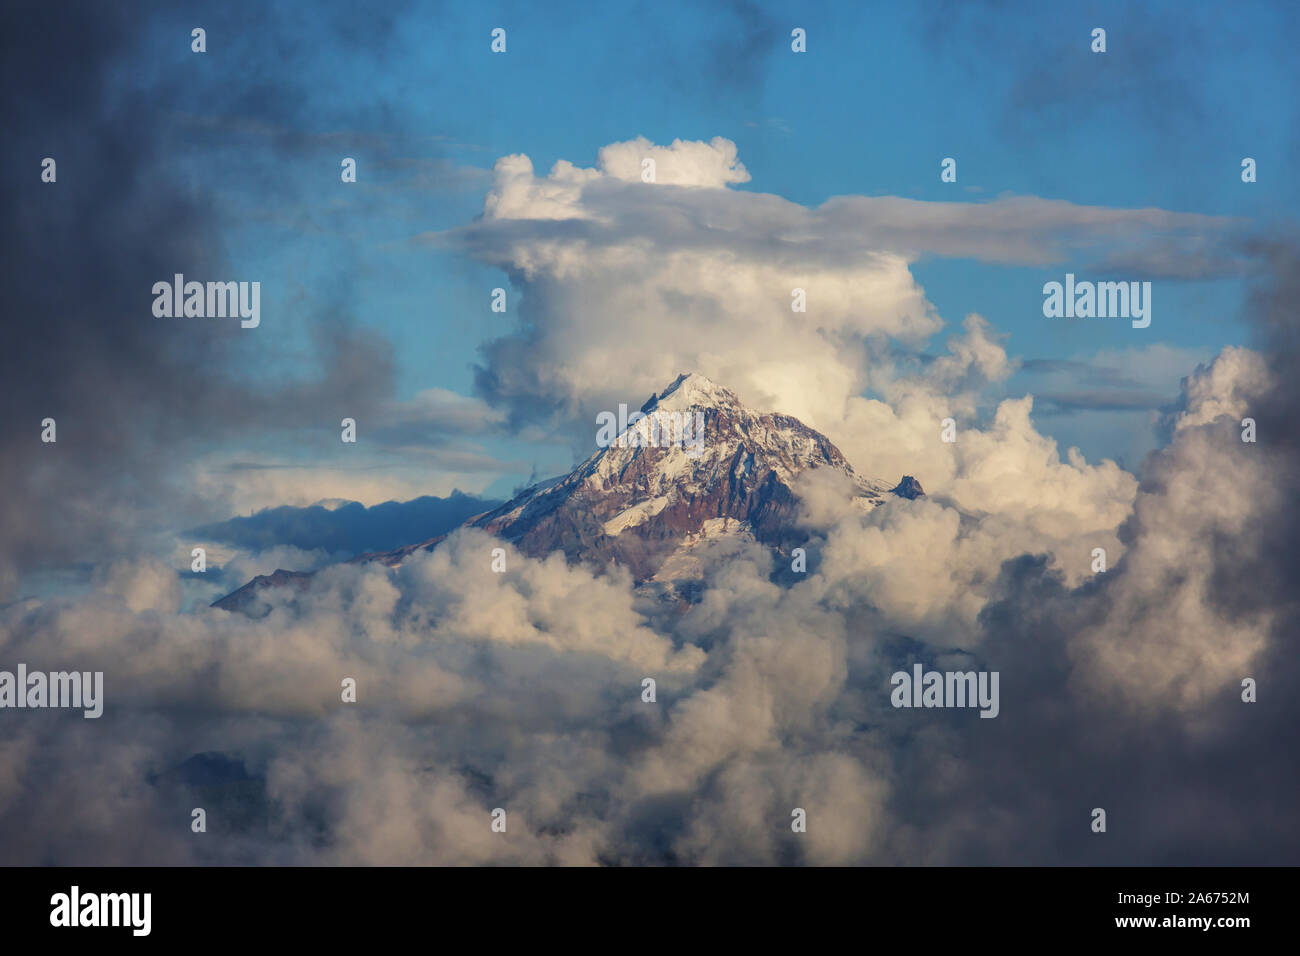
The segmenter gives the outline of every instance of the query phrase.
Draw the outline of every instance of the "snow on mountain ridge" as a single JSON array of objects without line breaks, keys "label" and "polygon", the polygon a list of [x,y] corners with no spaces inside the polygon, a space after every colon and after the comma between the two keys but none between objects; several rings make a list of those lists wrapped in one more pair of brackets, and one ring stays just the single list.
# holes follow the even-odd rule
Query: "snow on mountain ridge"
[{"label": "snow on mountain ridge", "polygon": [[[623,432],[551,487],[528,492],[472,524],[544,554],[559,547],[574,559],[597,557],[630,566],[640,580],[651,577],[677,544],[717,536],[718,529],[736,529],[774,546],[793,535],[798,503],[793,488],[797,475],[811,468],[830,467],[850,477],[857,490],[855,500],[865,511],[881,505],[895,485],[859,476],[829,439],[789,415],[753,412],[730,390],[697,373],[684,374],[642,406],[644,418],[629,423]],[[689,441],[674,441],[686,421]]]},{"label": "snow on mountain ridge", "polygon": [[697,407],[742,406],[738,396],[732,391],[716,383],[699,373],[681,373],[677,379],[655,398],[653,408],[665,411],[683,411]]},{"label": "snow on mountain ridge", "polygon": [[[907,475],[898,484],[859,476],[829,438],[787,414],[751,411],[732,391],[696,373],[683,374],[642,406],[644,418],[629,422],[616,440],[605,444],[567,475],[534,484],[494,510],[475,516],[464,523],[510,541],[529,557],[541,557],[560,549],[570,561],[628,567],[639,582],[662,581],[700,569],[699,551],[726,541],[753,542],[785,552],[805,539],[798,527],[799,501],[794,489],[796,477],[808,469],[829,468],[848,476],[855,489],[852,504],[868,512],[888,501],[923,496],[920,484]],[[435,547],[442,537],[381,553],[353,558],[396,566],[413,551]],[[688,442],[678,430],[689,420]]]}]

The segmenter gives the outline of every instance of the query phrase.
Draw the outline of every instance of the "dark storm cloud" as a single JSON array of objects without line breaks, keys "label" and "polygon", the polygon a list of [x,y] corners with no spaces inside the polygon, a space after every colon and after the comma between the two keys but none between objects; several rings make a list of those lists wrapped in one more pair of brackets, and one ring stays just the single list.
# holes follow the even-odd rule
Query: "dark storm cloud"
[{"label": "dark storm cloud", "polygon": [[[1271,387],[1256,393],[1244,411],[1265,428],[1257,444],[1243,443],[1235,419],[1172,436],[1174,444],[1153,454],[1143,466],[1139,502],[1120,535],[1133,551],[1120,564],[1081,588],[1069,590],[1041,559],[1025,556],[1002,567],[998,598],[981,613],[982,659],[1002,671],[1003,712],[997,721],[940,732],[933,743],[954,774],[943,786],[970,796],[959,809],[938,797],[922,763],[905,780],[907,822],[946,846],[945,859],[963,863],[1293,865],[1300,857],[1300,821],[1293,812],[1300,770],[1290,739],[1300,720],[1300,702],[1292,692],[1300,678],[1295,636],[1300,632],[1300,516],[1287,504],[1300,484],[1300,396],[1294,373],[1300,354],[1300,244],[1288,235],[1254,240],[1249,250],[1262,264],[1244,310],[1273,377]],[[1198,652],[1158,636],[1149,623],[1173,613],[1193,595],[1217,619]],[[1172,560],[1168,575],[1151,574],[1152,553],[1140,543],[1178,541],[1167,520],[1176,514],[1207,547]],[[1135,663],[1152,655],[1132,686],[1079,681],[1079,673],[1118,648]],[[1250,666],[1236,671],[1220,666],[1215,653],[1259,628],[1262,615],[1267,639]],[[1220,676],[1192,706],[1143,712],[1143,692],[1153,701],[1198,681],[1198,670]],[[1262,504],[1216,517],[1216,497],[1228,489]],[[1089,813],[1096,806],[1108,812],[1108,833],[1092,834]],[[1258,702],[1243,703],[1240,681],[1247,676],[1258,681]],[[1212,485],[1212,471],[1234,474],[1228,484]],[[1099,629],[1103,636],[1082,643],[1079,636]],[[1118,602],[1128,605],[1124,615],[1107,615]],[[1254,486],[1234,487],[1243,476],[1253,476]]]},{"label": "dark storm cloud", "polygon": [[[934,733],[925,757],[906,761],[901,790],[910,796],[899,808],[908,825],[931,836],[948,862],[969,864],[1088,865],[1282,865],[1294,863],[1300,850],[1300,826],[1291,810],[1298,775],[1294,756],[1278,745],[1300,714],[1286,692],[1300,675],[1281,635],[1251,673],[1270,691],[1255,704],[1242,703],[1238,681],[1227,682],[1190,717],[1183,711],[1140,717],[1112,697],[1083,695],[1070,678],[1079,665],[1065,651],[1083,628],[1102,624],[1114,577],[1101,577],[1096,586],[1070,592],[1036,559],[1026,556],[1002,569],[1002,598],[986,608],[981,620],[989,639],[980,658],[1001,673],[1002,712],[997,720],[948,725]],[[1107,810],[1107,833],[1091,832],[1092,809]],[[934,763],[942,763],[952,775],[938,788],[932,780]],[[1154,606],[1177,597],[1172,590],[1148,595]]]},{"label": "dark storm cloud", "polygon": [[[1300,383],[1295,372],[1300,365],[1300,235],[1294,231],[1258,237],[1250,243],[1250,249],[1269,265],[1262,277],[1251,286],[1245,312],[1253,333],[1253,345],[1262,352],[1272,373],[1273,386],[1248,413],[1267,429],[1261,441],[1271,452],[1279,468],[1274,480],[1283,488],[1300,489]],[[1242,568],[1256,584],[1265,586],[1264,593],[1255,592],[1257,600],[1275,599],[1281,607],[1289,608],[1288,633],[1291,646],[1299,632],[1295,615],[1300,594],[1300,551],[1294,544],[1300,537],[1300,509],[1289,508],[1253,529],[1261,536],[1257,562]]]},{"label": "dark storm cloud", "polygon": [[[0,596],[12,590],[17,572],[68,560],[92,547],[101,559],[129,549],[128,538],[147,530],[136,510],[147,505],[157,515],[174,514],[190,503],[172,468],[197,449],[234,433],[305,427],[345,406],[355,416],[391,391],[392,358],[385,342],[357,334],[347,314],[321,315],[315,321],[318,375],[269,387],[252,383],[269,357],[259,350],[258,332],[217,320],[156,319],[151,313],[153,283],[179,272],[201,279],[259,278],[231,276],[220,242],[217,199],[178,181],[171,166],[167,117],[180,104],[239,105],[271,112],[301,103],[301,91],[251,72],[213,77],[197,59],[194,73],[164,74],[147,89],[122,79],[139,60],[168,62],[149,49],[159,10],[134,4],[13,3],[1,15],[6,139],[0,188],[8,219],[0,262],[5,301],[0,330],[0,383],[6,407],[0,427],[0,479],[6,490],[0,513]],[[210,45],[229,42],[241,17],[266,15],[222,8],[205,17]],[[179,26],[174,42],[188,46],[189,22],[173,11],[162,12]],[[47,416],[57,421],[57,444],[42,444],[40,422]],[[40,182],[41,160],[48,155],[57,161],[57,183]]]}]

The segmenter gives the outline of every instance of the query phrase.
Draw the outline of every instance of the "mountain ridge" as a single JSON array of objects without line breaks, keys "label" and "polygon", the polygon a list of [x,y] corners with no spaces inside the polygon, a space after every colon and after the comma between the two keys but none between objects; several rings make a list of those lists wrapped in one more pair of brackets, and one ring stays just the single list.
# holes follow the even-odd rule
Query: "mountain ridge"
[{"label": "mountain ridge", "polygon": [[[511,543],[531,558],[562,550],[570,562],[628,567],[638,585],[688,575],[694,565],[682,555],[703,541],[726,537],[747,538],[784,552],[806,537],[797,530],[798,504],[794,479],[811,468],[831,468],[849,479],[854,505],[868,511],[893,498],[913,499],[925,495],[918,480],[906,475],[897,484],[861,477],[829,439],[790,415],[749,410],[735,393],[697,373],[686,373],[645,402],[615,437],[604,429],[597,436],[598,450],[567,474],[526,487],[509,501],[466,520],[460,527],[476,527]],[[212,605],[244,612],[263,588],[286,584],[305,588],[301,572],[277,571],[271,576],[260,576]],[[350,563],[378,562],[396,568],[409,554],[436,547],[446,533],[430,539],[353,558]]]}]

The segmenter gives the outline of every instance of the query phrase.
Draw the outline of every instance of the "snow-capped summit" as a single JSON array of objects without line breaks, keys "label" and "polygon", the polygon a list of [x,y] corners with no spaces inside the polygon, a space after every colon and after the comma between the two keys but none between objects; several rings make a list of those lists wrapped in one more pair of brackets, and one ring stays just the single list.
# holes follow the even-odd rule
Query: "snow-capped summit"
[{"label": "snow-capped summit", "polygon": [[[639,582],[690,574],[690,556],[700,544],[725,536],[751,540],[784,551],[804,539],[795,526],[799,506],[794,480],[807,469],[828,468],[847,476],[857,506],[869,511],[891,499],[917,497],[925,493],[911,476],[897,483],[859,477],[830,439],[787,414],[755,412],[744,405],[735,393],[697,373],[683,374],[634,413],[615,423],[612,412],[597,417],[596,444],[602,447],[566,476],[532,485],[505,504],[465,523],[513,542],[525,554],[540,557],[560,549],[571,561],[628,567]],[[396,565],[415,550],[435,547],[440,538],[357,559]]]},{"label": "snow-capped summit", "polygon": [[742,404],[734,392],[716,383],[699,373],[683,373],[663,391],[650,399],[641,410],[647,413],[653,409],[665,411],[682,411],[694,407],[738,407]]},{"label": "snow-capped summit", "polygon": [[[856,504],[868,510],[889,499],[896,483],[859,477],[830,440],[793,417],[777,413],[758,413],[746,407],[734,392],[697,373],[683,374],[642,406],[641,418],[596,436],[599,449],[564,478],[534,485],[500,507],[466,523],[513,541],[524,552],[537,557],[562,549],[571,560],[625,564],[639,580],[651,579],[679,547],[724,534],[743,535],[778,548],[797,543],[795,477],[809,468],[831,468],[847,476],[855,489]],[[422,544],[379,558],[392,562]],[[911,495],[911,483],[897,486]]]}]

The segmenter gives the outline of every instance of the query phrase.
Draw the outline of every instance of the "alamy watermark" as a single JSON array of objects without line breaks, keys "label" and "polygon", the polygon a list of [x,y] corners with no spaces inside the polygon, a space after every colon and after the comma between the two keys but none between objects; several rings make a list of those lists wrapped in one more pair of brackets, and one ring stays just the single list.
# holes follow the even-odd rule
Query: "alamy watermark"
[{"label": "alamy watermark", "polygon": [[650,416],[641,411],[628,414],[628,405],[620,404],[617,416],[611,411],[599,412],[596,417],[597,430],[596,443],[598,447],[661,447],[682,446],[690,457],[697,457],[703,452],[705,422],[704,411],[696,409],[692,418],[691,412],[655,410]]},{"label": "alamy watermark", "polygon": [[72,885],[69,893],[56,893],[51,898],[50,924],[54,927],[131,927],[134,936],[143,937],[151,933],[151,893],[82,893],[77,885]]},{"label": "alamy watermark", "polygon": [[996,718],[1000,712],[999,697],[999,672],[953,672],[923,671],[922,664],[916,663],[912,673],[897,671],[891,677],[891,703],[896,708],[927,707],[945,707],[949,708],[980,707],[980,718]]},{"label": "alamy watermark", "polygon": [[1050,318],[1115,318],[1131,318],[1132,328],[1147,328],[1151,321],[1151,281],[1113,282],[1076,281],[1073,273],[1066,273],[1064,284],[1052,280],[1043,285],[1044,300],[1043,315]]},{"label": "alamy watermark", "polygon": [[64,708],[83,709],[83,717],[89,719],[100,718],[103,710],[103,672],[56,671],[48,673],[37,671],[28,672],[26,664],[19,663],[16,673],[0,669],[0,708]]},{"label": "alamy watermark", "polygon": [[218,318],[239,317],[242,328],[256,328],[260,323],[260,282],[211,282],[185,281],[183,274],[174,274],[173,282],[161,281],[155,283],[151,289],[154,296],[153,315],[160,318],[181,317]]}]

